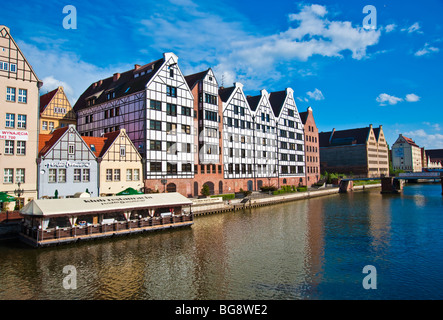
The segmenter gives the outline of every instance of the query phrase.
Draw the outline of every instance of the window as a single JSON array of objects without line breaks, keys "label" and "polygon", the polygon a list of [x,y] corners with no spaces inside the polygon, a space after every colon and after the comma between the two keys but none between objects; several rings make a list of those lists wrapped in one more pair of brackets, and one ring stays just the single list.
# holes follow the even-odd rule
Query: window
[{"label": "window", "polygon": [[294,110],[288,109],[288,116],[294,117]]},{"label": "window", "polygon": [[177,174],[177,164],[175,163],[169,163],[168,161],[167,166],[167,173],[170,174]]},{"label": "window", "polygon": [[5,62],[0,61],[0,70],[8,71],[8,64],[9,63]]},{"label": "window", "polygon": [[25,89],[19,89],[18,92],[18,102],[25,103],[27,103],[27,90]]},{"label": "window", "polygon": [[150,107],[151,109],[161,111],[161,101],[151,100],[150,103]]},{"label": "window", "polygon": [[181,150],[182,152],[191,153],[191,144],[189,143],[182,143],[182,150]]},{"label": "window", "polygon": [[83,169],[82,181],[87,182],[91,181],[90,180],[90,169]]},{"label": "window", "polygon": [[66,181],[66,169],[59,169],[58,172],[58,182],[61,183],[65,183]]},{"label": "window", "polygon": [[54,122],[51,122],[50,120],[49,125],[49,129],[51,132],[54,128]]},{"label": "window", "polygon": [[10,71],[14,73],[17,71],[17,67],[16,64],[12,64],[11,62],[10,67]]},{"label": "window", "polygon": [[161,121],[151,120],[150,121],[150,129],[153,130],[161,131]]},{"label": "window", "polygon": [[140,179],[140,170],[138,169],[134,169],[133,172],[133,180],[135,181],[139,181]]},{"label": "window", "polygon": [[114,181],[120,181],[120,169],[114,169]]},{"label": "window", "polygon": [[25,155],[26,153],[26,141],[17,141],[17,147],[16,154],[19,155]]},{"label": "window", "polygon": [[162,163],[160,162],[151,162],[150,165],[150,171],[153,172],[161,172],[162,170]]},{"label": "window", "polygon": [[5,140],[5,152],[3,152],[7,155],[13,155],[14,153],[14,140]]},{"label": "window", "polygon": [[48,182],[51,183],[55,183],[57,180],[57,169],[49,169],[48,178]]},{"label": "window", "polygon": [[6,100],[9,101],[15,102],[16,89],[11,87],[7,87],[7,89]]},{"label": "window", "polygon": [[126,153],[126,147],[124,146],[120,146],[120,157],[125,157]]},{"label": "window", "polygon": [[176,116],[177,114],[177,106],[175,104],[171,104],[167,103],[166,112],[166,114],[172,116]]},{"label": "window", "polygon": [[133,173],[132,169],[126,169],[126,181],[132,181],[133,177]]},{"label": "window", "polygon": [[177,97],[177,88],[175,87],[170,86],[166,86],[166,92],[167,96],[173,97]]},{"label": "window", "polygon": [[177,124],[173,123],[166,123],[166,130],[167,134],[176,134]]},{"label": "window", "polygon": [[13,183],[13,169],[7,168],[5,169],[4,170],[4,183]]},{"label": "window", "polygon": [[218,117],[217,118],[217,113],[215,112],[205,110],[205,120],[213,121],[217,121]]},{"label": "window", "polygon": [[14,128],[15,126],[15,114],[7,113],[6,112],[6,116],[5,127],[10,128]]},{"label": "window", "polygon": [[217,96],[216,96],[209,94],[205,93],[205,102],[210,104],[217,105]]},{"label": "window", "polygon": [[80,182],[81,180],[81,169],[74,169],[74,182]]},{"label": "window", "polygon": [[182,164],[182,172],[192,172],[192,165],[189,163],[186,163]]},{"label": "window", "polygon": [[161,148],[162,144],[161,141],[155,140],[151,140],[150,143],[150,150],[160,151],[163,149]]},{"label": "window", "polygon": [[16,169],[16,183],[24,183],[25,181],[25,169],[23,168],[18,168],[20,169]]},{"label": "window", "polygon": [[113,170],[111,169],[106,169],[106,181],[112,181],[113,176],[112,172],[113,174]]},{"label": "window", "polygon": [[69,155],[73,155],[75,152],[75,146],[72,144],[71,143],[68,147],[68,153]]},{"label": "window", "polygon": [[42,130],[46,131],[47,129],[48,131],[48,122],[46,121],[42,121]]},{"label": "window", "polygon": [[26,121],[27,117],[26,115],[18,114],[17,119],[17,128],[22,129],[26,129]]},{"label": "window", "polygon": [[181,109],[182,115],[188,116],[191,116],[191,108],[187,107],[183,107],[183,105]]},{"label": "window", "polygon": [[190,127],[190,125],[182,125],[182,132],[183,132],[187,134],[191,134]]},{"label": "window", "polygon": [[104,119],[108,119],[108,110],[105,110],[104,113]]}]

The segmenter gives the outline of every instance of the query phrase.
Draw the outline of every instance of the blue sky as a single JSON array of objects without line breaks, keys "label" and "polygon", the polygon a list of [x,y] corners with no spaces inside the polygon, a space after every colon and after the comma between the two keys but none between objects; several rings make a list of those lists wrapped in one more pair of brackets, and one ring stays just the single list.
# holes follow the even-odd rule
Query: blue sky
[{"label": "blue sky", "polygon": [[[220,83],[229,86],[236,81],[243,82],[246,94],[257,95],[262,88],[270,92],[292,87],[300,113],[311,106],[320,131],[382,125],[390,145],[394,143],[400,132],[428,149],[443,148],[443,105],[442,101],[443,65],[443,0],[415,1],[277,1],[223,0],[219,1],[181,0],[154,1],[148,0],[117,1],[109,0],[67,2],[54,0],[42,1],[18,1],[8,1],[2,4],[0,23],[9,27],[13,36],[39,76],[44,82],[43,93],[63,84],[72,104],[92,82],[132,68],[134,64],[145,64],[161,57],[163,52],[174,52],[179,58],[179,64],[185,76],[212,66]],[[77,13],[77,29],[63,29],[63,8],[69,4],[75,6]],[[376,8],[376,27],[371,20],[372,28],[363,28],[365,18],[370,13],[362,13],[366,4]]]}]

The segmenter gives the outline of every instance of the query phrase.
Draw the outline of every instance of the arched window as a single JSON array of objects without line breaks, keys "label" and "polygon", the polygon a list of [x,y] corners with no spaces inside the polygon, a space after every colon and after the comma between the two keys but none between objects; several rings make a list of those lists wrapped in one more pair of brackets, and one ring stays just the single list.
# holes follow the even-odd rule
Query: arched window
[{"label": "arched window", "polygon": [[169,192],[176,192],[176,185],[173,183],[169,183],[166,188],[166,191]]}]

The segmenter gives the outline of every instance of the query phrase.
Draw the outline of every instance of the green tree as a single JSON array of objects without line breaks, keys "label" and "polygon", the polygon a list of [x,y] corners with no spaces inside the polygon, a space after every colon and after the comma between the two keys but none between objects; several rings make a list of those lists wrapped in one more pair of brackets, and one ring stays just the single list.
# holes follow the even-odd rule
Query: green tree
[{"label": "green tree", "polygon": [[202,195],[206,197],[210,195],[210,190],[208,185],[204,184],[202,187],[201,192]]}]

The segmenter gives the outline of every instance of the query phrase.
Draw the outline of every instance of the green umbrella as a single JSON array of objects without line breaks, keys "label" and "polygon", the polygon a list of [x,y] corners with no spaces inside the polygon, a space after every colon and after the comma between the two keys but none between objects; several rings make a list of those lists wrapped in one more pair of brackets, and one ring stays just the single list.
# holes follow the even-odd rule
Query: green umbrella
[{"label": "green umbrella", "polygon": [[143,194],[143,193],[138,191],[133,188],[130,187],[116,194],[119,195],[130,195]]},{"label": "green umbrella", "polygon": [[4,192],[0,192],[0,202],[12,202],[16,201],[16,198],[12,196],[11,196]]}]

